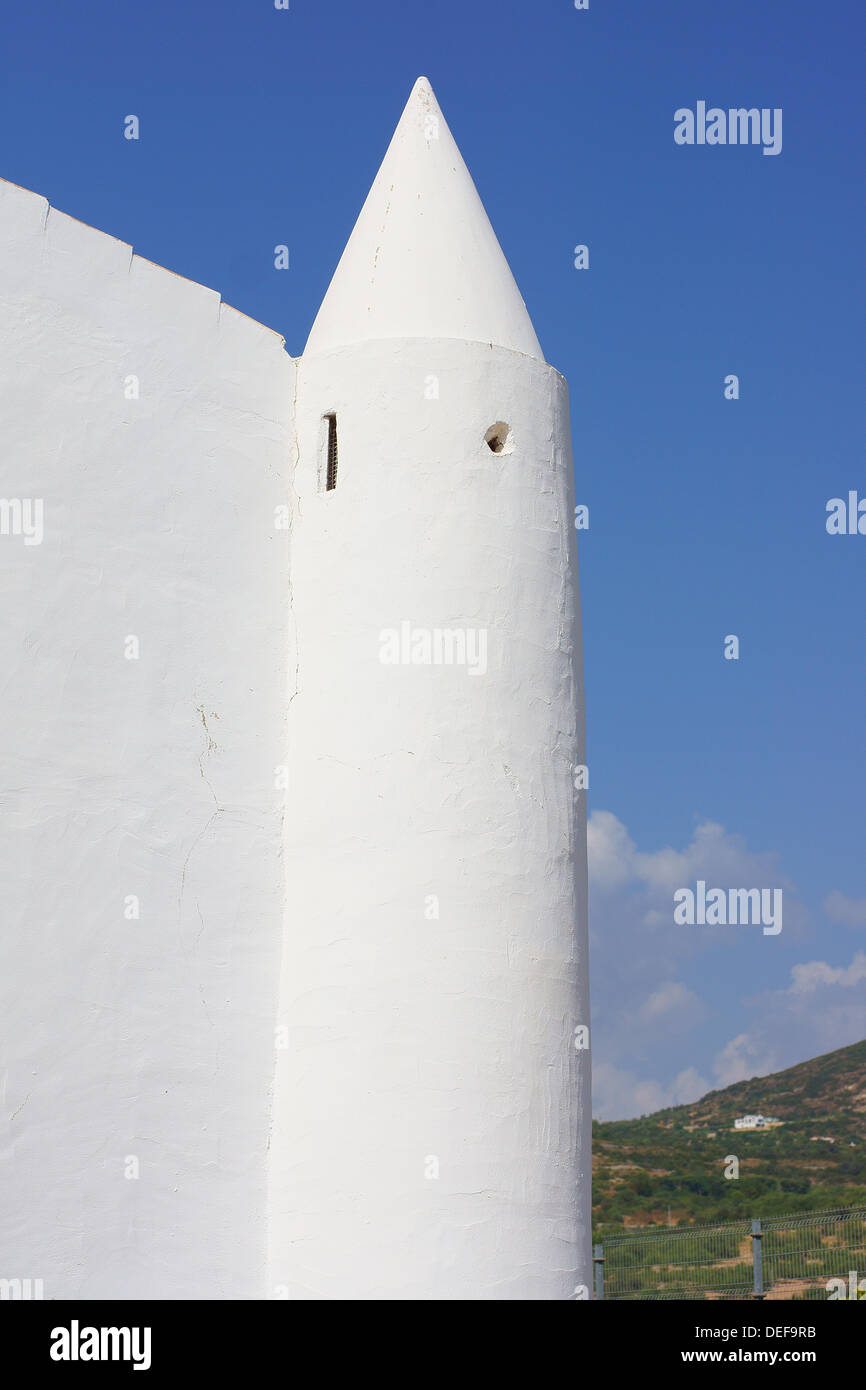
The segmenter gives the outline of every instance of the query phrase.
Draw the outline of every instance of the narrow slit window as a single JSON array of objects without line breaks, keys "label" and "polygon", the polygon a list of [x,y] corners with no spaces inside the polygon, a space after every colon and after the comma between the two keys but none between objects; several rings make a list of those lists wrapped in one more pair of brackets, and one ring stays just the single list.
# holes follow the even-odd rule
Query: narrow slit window
[{"label": "narrow slit window", "polygon": [[337,482],[338,458],[337,427],[336,414],[326,416],[328,428],[327,433],[327,455],[326,478],[326,490],[335,490]]}]

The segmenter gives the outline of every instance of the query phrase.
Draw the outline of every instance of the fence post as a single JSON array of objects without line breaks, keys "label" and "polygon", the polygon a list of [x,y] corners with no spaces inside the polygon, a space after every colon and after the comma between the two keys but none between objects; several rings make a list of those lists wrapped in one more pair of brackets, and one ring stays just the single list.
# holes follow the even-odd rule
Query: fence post
[{"label": "fence post", "polygon": [[595,1300],[604,1300],[604,1267],[603,1244],[596,1244],[594,1247],[593,1264],[594,1266]]},{"label": "fence post", "polygon": [[753,1286],[753,1298],[758,1299],[764,1299],[764,1294],[762,1246],[762,1231],[760,1219],[753,1219],[752,1224]]}]

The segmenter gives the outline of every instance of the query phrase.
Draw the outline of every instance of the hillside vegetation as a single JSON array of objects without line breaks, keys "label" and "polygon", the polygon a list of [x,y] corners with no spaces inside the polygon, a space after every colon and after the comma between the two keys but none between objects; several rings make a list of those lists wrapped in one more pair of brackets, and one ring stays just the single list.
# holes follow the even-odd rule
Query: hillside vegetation
[{"label": "hillside vegetation", "polygon": [[[866,1204],[866,1040],[765,1077],[751,1079],[708,1094],[691,1104],[666,1109],[636,1120],[593,1123],[593,1213],[597,1236],[628,1228],[658,1224],[708,1224],[733,1219]],[[775,1117],[785,1123],[769,1130],[735,1131],[734,1118],[752,1113]],[[739,1178],[730,1180],[723,1175],[730,1155],[739,1159]]]}]

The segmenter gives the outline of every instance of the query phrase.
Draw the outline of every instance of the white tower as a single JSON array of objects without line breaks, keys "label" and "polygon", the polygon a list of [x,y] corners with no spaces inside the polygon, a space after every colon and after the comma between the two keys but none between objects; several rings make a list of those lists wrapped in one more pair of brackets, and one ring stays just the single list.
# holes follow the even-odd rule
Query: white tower
[{"label": "white tower", "polygon": [[546,362],[502,251],[427,81],[418,80],[319,312],[298,370],[290,597],[292,629],[286,834],[287,907],[281,979],[274,1121],[270,1150],[269,1279],[272,1294],[291,1298],[568,1299],[589,1282],[590,1112],[588,1056],[576,1031],[588,1025],[585,816],[572,771],[585,760],[571,448],[566,383]]}]

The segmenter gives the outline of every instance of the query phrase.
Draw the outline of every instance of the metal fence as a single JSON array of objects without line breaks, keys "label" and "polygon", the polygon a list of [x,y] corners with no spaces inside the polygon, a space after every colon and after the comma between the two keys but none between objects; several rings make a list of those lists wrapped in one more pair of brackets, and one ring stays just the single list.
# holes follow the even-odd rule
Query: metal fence
[{"label": "metal fence", "polygon": [[[822,1299],[858,1296],[857,1283],[866,1279],[866,1207],[742,1221],[716,1226],[649,1230],[611,1237],[594,1247],[595,1297],[610,1299],[742,1300],[747,1299]],[[831,1282],[843,1279],[845,1292]]]}]

